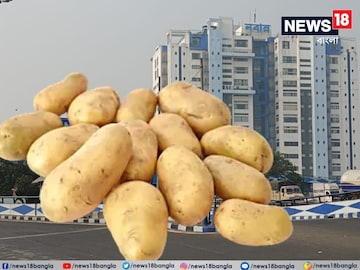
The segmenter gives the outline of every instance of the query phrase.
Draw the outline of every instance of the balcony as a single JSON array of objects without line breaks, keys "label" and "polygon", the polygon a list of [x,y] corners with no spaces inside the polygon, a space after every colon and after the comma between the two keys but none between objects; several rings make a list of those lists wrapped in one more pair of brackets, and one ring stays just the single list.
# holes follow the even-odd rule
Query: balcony
[{"label": "balcony", "polygon": [[254,94],[257,92],[252,88],[254,87],[248,87],[242,86],[244,87],[239,86],[227,85],[223,85],[223,93],[232,94],[245,95],[249,95]]}]

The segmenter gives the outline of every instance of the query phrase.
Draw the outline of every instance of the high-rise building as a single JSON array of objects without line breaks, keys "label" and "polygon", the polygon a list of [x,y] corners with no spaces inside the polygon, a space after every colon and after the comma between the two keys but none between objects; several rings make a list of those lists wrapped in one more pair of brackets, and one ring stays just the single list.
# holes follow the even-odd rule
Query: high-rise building
[{"label": "high-rise building", "polygon": [[354,39],[341,37],[289,36],[271,37],[271,25],[253,24],[236,25],[231,17],[209,18],[199,31],[181,30],[173,30],[167,33],[167,44],[157,47],[152,58],[153,76],[153,90],[157,92],[169,83],[176,81],[186,81],[222,99],[230,108],[232,116],[232,124],[245,126],[255,129],[269,141],[274,151],[279,151],[297,167],[298,171],[301,175],[338,179],[347,169],[360,169],[359,140],[356,134],[360,133],[360,108],[357,57]]},{"label": "high-rise building", "polygon": [[276,128],[276,150],[282,153],[296,166],[302,175],[328,178],[332,179],[339,178],[345,170],[360,168],[360,159],[356,154],[359,142],[354,134],[360,132],[359,119],[355,117],[360,114],[357,74],[357,63],[355,45],[355,40],[337,37],[328,38],[307,36],[280,36],[275,39],[274,45],[275,51],[275,106]]},{"label": "high-rise building", "polygon": [[153,90],[157,92],[168,83],[176,81],[186,81],[220,98],[229,106],[232,116],[232,124],[250,127],[255,129],[275,145],[275,135],[274,113],[270,112],[273,107],[269,104],[274,102],[270,95],[273,79],[273,38],[271,38],[271,29],[269,25],[253,24],[235,25],[232,18],[221,17],[219,18],[210,18],[200,31],[178,30],[173,30],[167,33],[167,44],[157,47],[152,58],[153,72]]}]

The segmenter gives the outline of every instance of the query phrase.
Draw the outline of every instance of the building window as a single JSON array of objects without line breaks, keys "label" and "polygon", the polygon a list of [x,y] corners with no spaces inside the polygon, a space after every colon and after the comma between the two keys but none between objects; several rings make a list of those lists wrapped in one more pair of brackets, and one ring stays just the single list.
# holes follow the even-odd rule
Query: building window
[{"label": "building window", "polygon": [[237,47],[248,47],[248,40],[234,40],[234,46]]},{"label": "building window", "polygon": [[284,123],[297,123],[297,116],[295,115],[285,115],[283,119],[284,121]]},{"label": "building window", "polygon": [[300,75],[311,75],[311,71],[300,71]]},{"label": "building window", "polygon": [[300,48],[299,46],[300,50],[310,50],[311,48],[310,47],[306,47],[300,46]]},{"label": "building window", "polygon": [[330,81],[330,85],[339,85],[339,81]]},{"label": "building window", "polygon": [[200,37],[192,37],[191,40],[191,45],[194,46],[199,46],[200,45],[200,41],[201,41]]},{"label": "building window", "polygon": [[283,75],[297,75],[297,69],[295,68],[283,68]]},{"label": "building window", "polygon": [[330,106],[331,109],[339,109],[339,103],[331,103]]},{"label": "building window", "polygon": [[297,95],[297,90],[289,89],[283,89],[283,96],[291,96],[296,97]]},{"label": "building window", "polygon": [[330,119],[331,123],[339,123],[340,121],[339,116],[337,115],[331,115]]},{"label": "building window", "polygon": [[192,81],[195,82],[200,82],[201,80],[201,78],[197,77],[192,77]]},{"label": "building window", "polygon": [[297,61],[297,60],[296,56],[283,56],[283,63],[296,63]]},{"label": "building window", "polygon": [[333,151],[331,154],[331,158],[334,159],[340,159],[341,157],[340,151]]},{"label": "building window", "polygon": [[283,82],[283,86],[286,87],[296,87],[297,85],[297,81],[295,80],[284,80]]},{"label": "building window", "polygon": [[288,159],[298,159],[298,154],[284,154],[284,157]]},{"label": "building window", "polygon": [[222,72],[225,73],[232,73],[232,69],[223,69]]},{"label": "building window", "polygon": [[282,41],[282,49],[290,49],[290,42],[288,41]]},{"label": "building window", "polygon": [[234,57],[233,59],[234,61],[243,62],[248,62],[248,58],[246,57]]},{"label": "building window", "polygon": [[245,87],[243,86],[247,87],[248,85],[248,80],[246,79],[234,79],[234,86],[237,87]]},{"label": "building window", "polygon": [[248,102],[246,101],[238,101],[240,102],[236,102],[234,105],[235,109],[240,110],[247,110],[248,108]]},{"label": "building window", "polygon": [[337,90],[331,90],[330,93],[330,97],[339,97],[339,91]]},{"label": "building window", "polygon": [[285,141],[284,144],[284,146],[298,146],[298,142],[296,141]]},{"label": "building window", "polygon": [[297,103],[295,102],[284,102],[283,105],[283,110],[290,111],[290,110],[295,111],[297,110]]},{"label": "building window", "polygon": [[336,57],[330,57],[330,63],[333,64],[338,64],[338,58]]},{"label": "building window", "polygon": [[340,139],[332,139],[331,142],[331,146],[334,147],[339,147],[340,145]]},{"label": "building window", "polygon": [[289,133],[293,134],[298,133],[298,127],[294,126],[284,126],[284,133]]},{"label": "building window", "polygon": [[247,113],[234,113],[234,122],[247,122],[249,121],[249,117]]},{"label": "building window", "polygon": [[340,132],[340,127],[336,126],[338,127],[331,127],[331,133],[334,134],[339,134]]},{"label": "building window", "polygon": [[234,67],[234,73],[241,74],[248,74],[248,67]]},{"label": "building window", "polygon": [[199,53],[192,53],[192,59],[201,59],[201,54]]}]

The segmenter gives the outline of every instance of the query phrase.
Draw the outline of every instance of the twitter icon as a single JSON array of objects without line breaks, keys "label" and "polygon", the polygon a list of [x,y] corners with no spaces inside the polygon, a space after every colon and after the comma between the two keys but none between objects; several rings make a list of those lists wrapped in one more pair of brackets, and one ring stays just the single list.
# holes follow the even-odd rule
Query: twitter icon
[{"label": "twitter icon", "polygon": [[122,268],[123,270],[127,270],[131,268],[131,264],[128,262],[126,261],[122,263]]}]

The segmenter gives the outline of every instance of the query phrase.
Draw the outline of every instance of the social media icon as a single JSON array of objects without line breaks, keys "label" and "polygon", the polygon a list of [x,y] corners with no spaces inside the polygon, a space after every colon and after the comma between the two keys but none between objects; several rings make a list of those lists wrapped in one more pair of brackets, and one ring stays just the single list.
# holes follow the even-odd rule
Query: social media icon
[{"label": "social media icon", "polygon": [[9,269],[9,264],[7,263],[2,263],[2,269]]},{"label": "social media icon", "polygon": [[63,269],[71,269],[72,268],[72,264],[68,262],[64,262],[66,263],[63,263]]},{"label": "social media icon", "polygon": [[312,268],[312,264],[308,261],[309,262],[305,262],[304,265],[304,269],[307,270],[311,270]]},{"label": "social media icon", "polygon": [[180,266],[180,270],[187,270],[188,266],[187,263],[181,263]]},{"label": "social media icon", "polygon": [[251,267],[250,266],[248,262],[242,262],[240,265],[240,269],[243,270],[247,270]]},{"label": "social media icon", "polygon": [[122,263],[122,268],[123,270],[127,270],[131,268],[131,264],[128,262],[126,261]]}]

